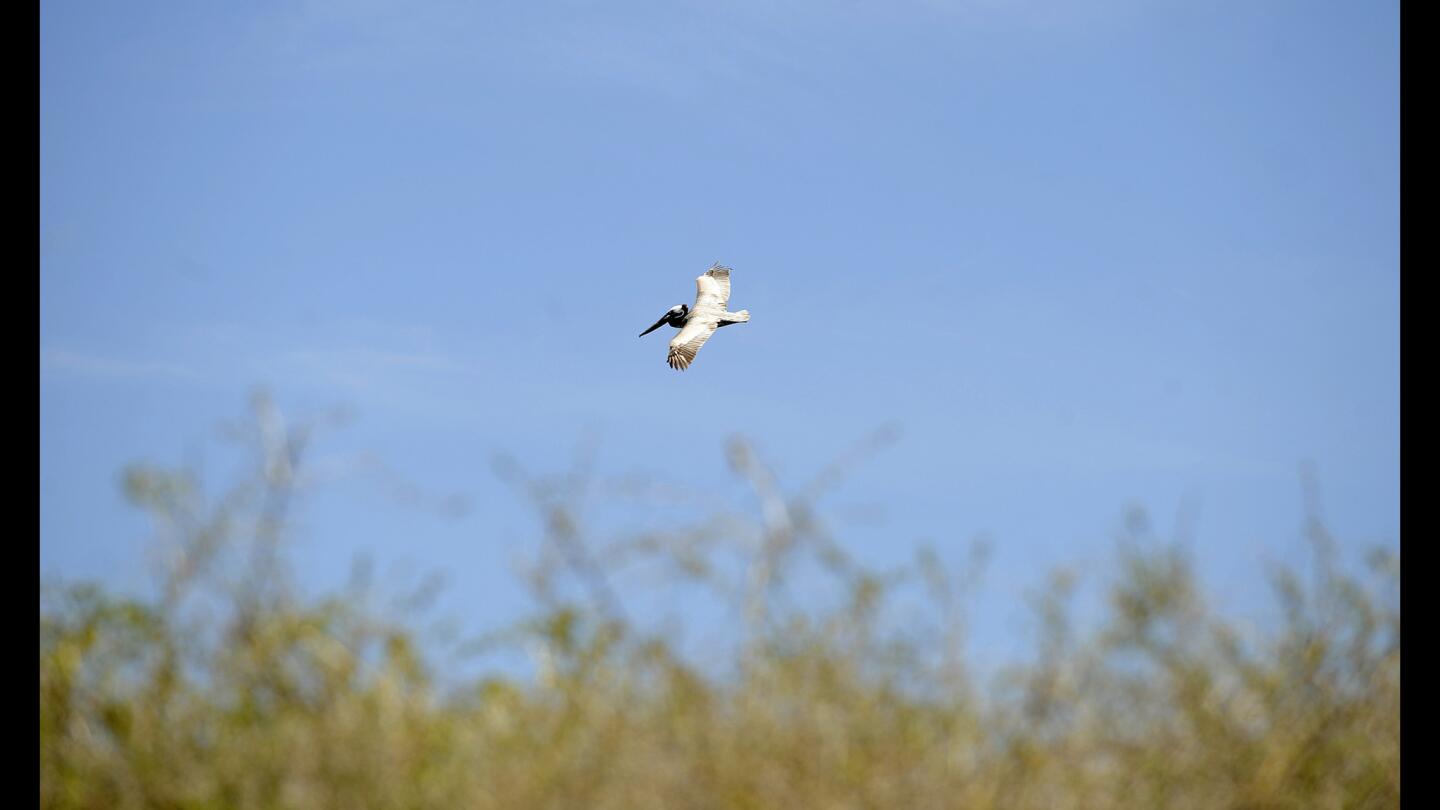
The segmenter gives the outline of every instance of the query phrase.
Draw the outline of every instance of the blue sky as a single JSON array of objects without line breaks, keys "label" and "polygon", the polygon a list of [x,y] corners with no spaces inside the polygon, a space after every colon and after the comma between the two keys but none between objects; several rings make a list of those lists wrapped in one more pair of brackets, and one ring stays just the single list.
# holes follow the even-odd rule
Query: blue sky
[{"label": "blue sky", "polygon": [[[800,483],[868,431],[894,423],[901,437],[828,497],[833,510],[880,510],[841,535],[866,560],[899,561],[922,539],[957,558],[977,535],[994,544],[976,631],[1014,626],[1020,593],[1055,564],[1102,572],[1126,507],[1145,506],[1163,532],[1191,509],[1195,554],[1214,592],[1233,605],[1263,600],[1262,561],[1298,556],[1301,463],[1315,464],[1332,528],[1352,545],[1399,542],[1399,259],[1398,2],[956,0],[609,3],[311,2],[102,4],[47,0],[41,4],[40,573],[144,588],[146,520],[122,501],[116,475],[125,462],[203,456],[218,478],[229,467],[212,429],[262,384],[293,414],[347,405],[355,418],[321,444],[335,464],[372,457],[425,493],[465,495],[471,509],[457,519],[389,497],[377,474],[342,476],[307,503],[296,564],[316,588],[341,581],[360,552],[385,566],[447,572],[451,607],[476,627],[508,616],[522,603],[508,569],[536,530],[527,511],[491,472],[490,456],[507,451],[541,472],[562,470],[586,435],[596,434],[602,471],[645,474],[745,503],[722,455],[726,435],[750,436],[788,482]],[[718,259],[734,268],[732,309],[749,309],[753,322],[719,333],[684,375],[664,367],[664,334],[635,337],[667,307],[694,299],[693,277]],[[640,527],[654,516],[638,505],[623,520]]]}]

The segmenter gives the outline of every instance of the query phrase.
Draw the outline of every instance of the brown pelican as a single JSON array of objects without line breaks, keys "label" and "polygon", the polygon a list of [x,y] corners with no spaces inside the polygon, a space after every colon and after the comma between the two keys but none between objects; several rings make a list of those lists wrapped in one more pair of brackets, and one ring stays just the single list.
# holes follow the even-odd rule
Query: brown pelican
[{"label": "brown pelican", "polygon": [[667,363],[671,368],[684,371],[693,361],[698,351],[716,330],[725,325],[749,322],[748,309],[733,313],[726,310],[730,293],[730,268],[716,264],[696,279],[697,295],[693,308],[682,304],[672,307],[653,325],[639,335],[642,337],[666,324],[681,330],[669,344]]}]

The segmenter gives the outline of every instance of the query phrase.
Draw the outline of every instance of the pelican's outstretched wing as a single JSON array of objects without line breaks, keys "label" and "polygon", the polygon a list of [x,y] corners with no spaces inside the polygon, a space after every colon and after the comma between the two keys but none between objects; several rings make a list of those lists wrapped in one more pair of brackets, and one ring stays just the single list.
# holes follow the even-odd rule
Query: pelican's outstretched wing
[{"label": "pelican's outstretched wing", "polygon": [[730,295],[730,268],[721,266],[717,263],[704,274],[696,278],[697,292],[695,310],[707,306],[716,306],[721,312],[725,311]]},{"label": "pelican's outstretched wing", "polygon": [[718,327],[718,320],[711,317],[697,317],[693,314],[687,323],[670,343],[667,359],[667,363],[671,368],[684,371],[693,361],[699,350]]}]

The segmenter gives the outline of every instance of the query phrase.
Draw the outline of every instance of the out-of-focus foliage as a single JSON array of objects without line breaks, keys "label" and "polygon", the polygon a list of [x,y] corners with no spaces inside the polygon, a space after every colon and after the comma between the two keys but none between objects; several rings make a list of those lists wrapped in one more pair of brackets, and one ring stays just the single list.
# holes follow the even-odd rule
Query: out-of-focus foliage
[{"label": "out-of-focus foliage", "polygon": [[[40,803],[46,808],[1158,808],[1353,808],[1399,806],[1399,560],[1379,551],[1358,572],[1342,564],[1319,523],[1311,527],[1314,569],[1273,573],[1283,621],[1263,631],[1243,628],[1208,606],[1182,551],[1138,533],[1121,546],[1100,630],[1077,633],[1067,611],[1068,576],[1057,574],[1034,597],[1039,633],[1036,652],[982,683],[964,664],[959,600],[967,581],[924,551],[910,572],[864,571],[830,538],[812,504],[836,469],[796,494],[782,494],[752,448],[737,440],[730,448],[731,468],[754,486],[759,518],[721,514],[678,528],[603,545],[587,534],[576,504],[575,478],[533,480],[507,461],[499,469],[539,509],[545,530],[528,582],[536,597],[536,614],[502,637],[531,649],[539,672],[534,678],[489,678],[457,688],[442,686],[415,629],[352,592],[306,601],[283,586],[286,508],[300,485],[305,432],[283,426],[263,399],[257,406],[255,475],[212,504],[192,472],[134,468],[123,479],[130,498],[154,514],[167,556],[163,586],[153,602],[118,598],[92,586],[58,585],[43,590],[40,620]],[[633,620],[612,581],[616,569],[639,559],[659,563],[686,587],[705,588],[734,610],[738,639],[726,667],[686,659],[669,636]],[[800,607],[785,594],[805,559],[843,590],[831,608]],[[886,610],[905,588],[923,595],[931,620],[900,620]]]}]

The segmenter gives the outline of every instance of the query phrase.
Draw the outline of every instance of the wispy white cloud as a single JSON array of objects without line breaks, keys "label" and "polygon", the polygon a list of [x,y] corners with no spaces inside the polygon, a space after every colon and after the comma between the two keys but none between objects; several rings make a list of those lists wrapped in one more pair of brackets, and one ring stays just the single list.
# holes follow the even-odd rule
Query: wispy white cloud
[{"label": "wispy white cloud", "polygon": [[289,369],[311,380],[325,380],[359,390],[389,387],[404,379],[412,383],[425,378],[433,380],[461,377],[478,377],[484,369],[478,364],[459,357],[437,352],[401,350],[367,347],[333,349],[300,349],[287,352],[277,358],[280,367]]},{"label": "wispy white cloud", "polygon": [[207,377],[220,384],[242,386],[263,385],[285,392],[303,392],[337,404],[430,420],[465,421],[472,418],[474,393],[500,372],[494,366],[502,352],[500,342],[457,345],[456,340],[427,324],[349,318],[327,321],[322,330],[307,326],[282,328],[239,323],[211,323],[174,326],[166,330],[173,342],[213,358],[206,366]]},{"label": "wispy white cloud", "polygon": [[482,7],[449,0],[427,0],[423,3],[400,0],[303,0],[255,17],[245,44],[272,69],[328,72],[387,71],[398,67],[430,64],[451,60],[482,50],[478,47],[486,32]]},{"label": "wispy white cloud", "polygon": [[83,378],[110,380],[148,380],[165,379],[188,380],[198,379],[198,375],[190,368],[178,363],[120,358],[82,352],[66,349],[50,348],[41,350],[40,359],[41,376],[69,376]]},{"label": "wispy white cloud", "polygon": [[306,0],[254,18],[246,46],[267,70],[382,73],[443,65],[460,69],[492,68],[502,72],[608,81],[681,97],[717,82],[771,81],[787,74],[826,76],[823,65],[853,53],[856,47],[884,28],[952,27],[958,32],[1049,28],[1085,32],[1146,7],[1140,0],[896,0],[892,2],[809,0],[735,0],[719,5],[699,0],[615,4],[570,0],[543,4],[472,4],[449,0]]}]

